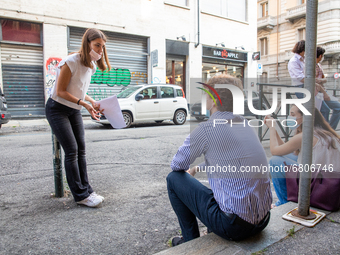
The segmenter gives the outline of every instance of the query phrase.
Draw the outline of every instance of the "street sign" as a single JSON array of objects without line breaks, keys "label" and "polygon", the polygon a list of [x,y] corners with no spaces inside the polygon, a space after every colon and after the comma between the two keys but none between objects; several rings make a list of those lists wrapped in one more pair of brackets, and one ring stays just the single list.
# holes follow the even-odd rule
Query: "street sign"
[{"label": "street sign", "polygon": [[258,52],[254,52],[252,56],[252,58],[255,62],[255,60],[260,60],[261,58],[261,56],[260,51]]},{"label": "street sign", "polygon": [[151,59],[152,67],[157,67],[158,65],[158,50],[156,49],[157,50],[153,50],[151,53]]},{"label": "street sign", "polygon": [[339,77],[339,73],[335,73],[334,76],[335,79],[338,79]]},{"label": "street sign", "polygon": [[262,64],[258,64],[257,67],[257,73],[258,75],[262,75],[263,69],[262,68]]}]

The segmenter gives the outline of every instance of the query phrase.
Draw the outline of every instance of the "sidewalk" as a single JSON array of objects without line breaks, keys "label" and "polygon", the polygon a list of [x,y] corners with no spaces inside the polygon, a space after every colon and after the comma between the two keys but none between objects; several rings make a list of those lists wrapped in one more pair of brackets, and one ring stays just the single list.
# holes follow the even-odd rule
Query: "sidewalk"
[{"label": "sidewalk", "polygon": [[282,219],[282,215],[297,207],[296,203],[290,202],[271,210],[271,218],[269,223],[263,232],[255,236],[239,242],[228,241],[212,233],[158,253],[158,255],[203,255],[212,254],[216,255],[233,254],[251,254],[253,255],[268,254],[340,254],[339,234],[340,232],[340,211],[331,213],[319,209],[311,208],[328,215],[318,224],[314,228],[310,228],[291,222]]}]

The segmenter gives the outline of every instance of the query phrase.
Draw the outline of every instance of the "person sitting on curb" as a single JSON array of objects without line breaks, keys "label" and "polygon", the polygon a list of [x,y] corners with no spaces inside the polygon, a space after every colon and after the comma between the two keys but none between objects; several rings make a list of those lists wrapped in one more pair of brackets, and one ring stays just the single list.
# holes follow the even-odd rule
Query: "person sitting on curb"
[{"label": "person sitting on curb", "polygon": [[[272,206],[278,206],[288,202],[287,197],[287,192],[284,168],[285,165],[296,165],[302,163],[302,156],[300,152],[302,145],[302,133],[303,129],[302,125],[303,119],[303,113],[297,106],[293,105],[290,111],[290,115],[288,118],[287,126],[294,130],[296,129],[296,133],[288,142],[284,143],[280,137],[276,129],[276,123],[271,116],[265,116],[265,123],[268,127],[270,132],[270,150],[273,156],[269,161],[273,185],[276,193],[279,200]],[[340,157],[340,137],[330,126],[323,117],[318,109],[315,108],[314,115],[314,124],[313,151],[312,164],[320,164],[322,169],[325,165],[327,167],[331,165],[334,170],[339,171],[340,167],[339,159]]]},{"label": "person sitting on curb", "polygon": [[[267,160],[265,152],[256,134],[243,117],[233,114],[233,99],[230,89],[213,89],[221,97],[221,102],[207,97],[207,108],[211,114],[209,120],[200,124],[185,140],[183,145],[179,148],[171,163],[172,170],[167,177],[167,186],[170,202],[178,218],[183,237],[176,237],[171,240],[173,246],[189,241],[200,236],[196,217],[213,232],[223,238],[236,241],[255,235],[266,227],[270,218],[270,208],[272,200],[270,185],[269,173],[244,171],[255,166],[259,169],[263,166],[267,166]],[[230,84],[242,90],[242,82],[238,79],[226,74],[212,77],[208,83],[210,92],[214,93],[211,89],[216,84]],[[197,171],[207,169],[207,174],[211,190],[193,177]],[[204,165],[196,166],[190,169],[190,164],[203,154],[205,161]],[[222,120],[232,120],[240,123],[231,125]]]}]

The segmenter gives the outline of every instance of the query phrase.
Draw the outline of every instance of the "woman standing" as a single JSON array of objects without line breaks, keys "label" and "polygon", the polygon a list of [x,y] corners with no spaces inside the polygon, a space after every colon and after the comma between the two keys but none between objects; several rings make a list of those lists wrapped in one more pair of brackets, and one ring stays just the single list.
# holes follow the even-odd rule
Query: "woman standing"
[{"label": "woman standing", "polygon": [[[56,74],[56,82],[51,95],[46,104],[46,117],[53,131],[64,150],[65,154],[65,169],[68,184],[76,202],[91,207],[96,207],[100,205],[104,199],[93,191],[89,183],[87,174],[85,144],[85,135],[82,117],[80,111],[84,106],[92,117],[98,120],[99,104],[86,94],[90,84],[91,77],[96,71],[96,65],[102,71],[111,69],[105,46],[106,41],[106,37],[99,29],[87,29],[82,39],[82,43],[80,51],[70,55],[65,58],[59,63]],[[85,103],[85,100],[92,104]]]}]

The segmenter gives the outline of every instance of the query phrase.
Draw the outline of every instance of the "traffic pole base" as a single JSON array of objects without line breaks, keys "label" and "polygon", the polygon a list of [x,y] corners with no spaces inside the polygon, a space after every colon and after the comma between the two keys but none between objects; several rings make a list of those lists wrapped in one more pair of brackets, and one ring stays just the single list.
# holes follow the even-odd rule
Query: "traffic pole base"
[{"label": "traffic pole base", "polygon": [[318,211],[312,210],[310,210],[310,214],[307,216],[302,216],[298,214],[298,206],[282,216],[283,219],[297,223],[301,224],[301,225],[309,227],[313,227],[323,219],[326,215],[327,214]]}]

